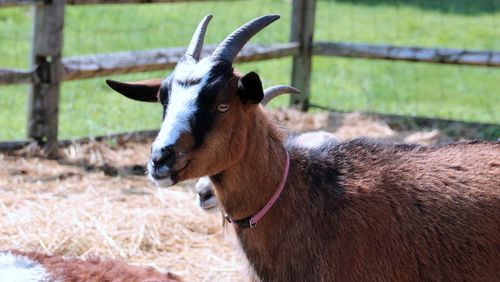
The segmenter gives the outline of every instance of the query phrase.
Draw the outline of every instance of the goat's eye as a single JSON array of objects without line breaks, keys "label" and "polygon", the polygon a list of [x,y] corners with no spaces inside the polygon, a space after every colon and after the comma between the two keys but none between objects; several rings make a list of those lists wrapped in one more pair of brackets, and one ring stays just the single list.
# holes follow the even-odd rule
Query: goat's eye
[{"label": "goat's eye", "polygon": [[222,113],[223,113],[227,112],[230,108],[229,104],[226,104],[222,103],[217,106],[217,110]]}]

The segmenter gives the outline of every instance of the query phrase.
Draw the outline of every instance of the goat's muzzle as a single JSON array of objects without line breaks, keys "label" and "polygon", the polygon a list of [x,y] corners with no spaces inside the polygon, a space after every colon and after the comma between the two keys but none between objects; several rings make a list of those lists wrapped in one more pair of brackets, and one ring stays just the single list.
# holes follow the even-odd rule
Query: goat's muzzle
[{"label": "goat's muzzle", "polygon": [[184,154],[181,152],[177,152],[174,148],[174,146],[170,146],[162,147],[153,146],[151,150],[151,155],[150,159],[148,163],[148,172],[151,180],[161,187],[167,187],[172,185],[176,183],[176,176],[179,171],[183,169],[187,166],[187,161],[183,159]]},{"label": "goat's muzzle", "polygon": [[198,194],[199,199],[198,200],[198,204],[203,210],[207,212],[211,212],[218,211],[218,203],[215,196],[213,192],[209,192],[205,194]]},{"label": "goat's muzzle", "polygon": [[198,201],[197,202],[202,209],[207,212],[211,212],[218,211],[218,203],[211,184],[209,177],[202,177],[197,182],[195,187]]}]

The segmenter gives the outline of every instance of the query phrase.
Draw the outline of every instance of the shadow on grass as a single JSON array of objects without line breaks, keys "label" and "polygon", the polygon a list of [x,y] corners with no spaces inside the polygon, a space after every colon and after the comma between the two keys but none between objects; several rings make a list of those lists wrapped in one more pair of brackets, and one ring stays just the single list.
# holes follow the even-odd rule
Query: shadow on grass
[{"label": "shadow on grass", "polygon": [[496,0],[423,0],[318,0],[324,2],[328,2],[351,3],[355,5],[361,5],[376,6],[380,5],[401,6],[410,6],[425,10],[431,10],[446,13],[452,13],[466,15],[491,14],[498,12],[500,12],[500,3]]}]

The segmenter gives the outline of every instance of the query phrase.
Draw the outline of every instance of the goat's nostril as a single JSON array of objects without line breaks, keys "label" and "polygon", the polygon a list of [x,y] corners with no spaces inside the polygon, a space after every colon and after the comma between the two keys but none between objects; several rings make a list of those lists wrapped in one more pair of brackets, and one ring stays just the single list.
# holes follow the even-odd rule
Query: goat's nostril
[{"label": "goat's nostril", "polygon": [[159,150],[157,150],[153,149],[151,155],[151,160],[154,167],[158,167],[167,164],[172,161],[172,160],[174,156],[174,152],[172,146],[166,146],[168,147],[164,147]]},{"label": "goat's nostril", "polygon": [[199,195],[201,200],[203,201],[207,201],[213,197],[214,196],[213,193],[209,192],[211,193],[201,194]]}]

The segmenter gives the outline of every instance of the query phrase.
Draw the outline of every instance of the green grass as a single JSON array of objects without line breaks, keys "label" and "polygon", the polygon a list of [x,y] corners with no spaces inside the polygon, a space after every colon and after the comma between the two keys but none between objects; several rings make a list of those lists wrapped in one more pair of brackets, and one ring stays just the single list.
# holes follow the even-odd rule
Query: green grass
[{"label": "green grass", "polygon": [[[500,123],[500,88],[500,70],[491,68],[445,66],[420,63],[391,62],[336,58],[315,57],[313,66],[312,103],[343,110],[356,110],[495,123]],[[95,5],[66,7],[64,56],[180,46],[186,46],[194,28],[203,15],[210,13],[214,14],[206,39],[208,44],[216,44],[240,24],[262,14],[277,13],[282,15],[282,19],[269,27],[252,41],[263,43],[288,41],[291,7],[288,0],[255,0],[196,3],[132,5]],[[500,50],[500,12],[494,0],[417,0],[318,0],[315,40],[328,40],[458,48]],[[65,138],[99,135],[134,130],[156,128],[160,125],[161,111],[158,105],[133,103],[112,93],[103,83],[104,77],[63,83],[60,110],[60,137]],[[0,10],[0,67],[27,68],[29,59],[31,16],[30,8],[9,8]],[[0,140],[21,139],[26,135],[26,109],[28,86],[0,86]],[[283,59],[237,65],[242,72],[254,70],[260,73],[265,86],[290,82],[291,58]],[[114,79],[131,80],[165,76],[169,71],[113,76]],[[283,106],[287,104],[287,98],[281,97],[271,106]]]}]

